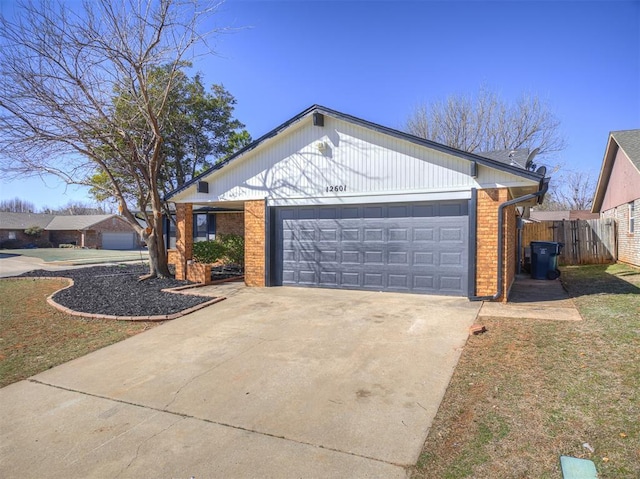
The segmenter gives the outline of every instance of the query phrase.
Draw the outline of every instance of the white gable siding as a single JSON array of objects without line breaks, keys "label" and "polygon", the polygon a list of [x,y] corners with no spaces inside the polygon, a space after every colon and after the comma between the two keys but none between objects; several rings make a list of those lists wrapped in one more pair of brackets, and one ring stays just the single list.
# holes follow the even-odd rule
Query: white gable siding
[{"label": "white gable siding", "polygon": [[[480,168],[478,179],[469,177],[470,161],[371,130],[352,123],[325,116],[325,127],[313,126],[310,116],[299,123],[203,179],[209,182],[209,194],[197,194],[195,185],[175,196],[174,201],[195,203],[245,200],[266,198],[281,203],[311,200],[316,203],[370,201],[371,197],[392,196],[400,201],[408,200],[407,195],[436,195],[461,198],[469,197],[471,188],[482,188],[498,186],[530,186],[533,182],[490,168]],[[333,186],[338,188],[338,192],[326,191]],[[322,150],[317,147],[321,143],[327,146]]]}]

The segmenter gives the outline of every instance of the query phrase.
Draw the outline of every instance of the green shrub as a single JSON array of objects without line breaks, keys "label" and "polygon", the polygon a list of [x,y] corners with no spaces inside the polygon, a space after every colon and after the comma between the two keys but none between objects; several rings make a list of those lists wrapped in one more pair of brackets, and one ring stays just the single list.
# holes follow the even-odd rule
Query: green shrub
[{"label": "green shrub", "polygon": [[216,240],[212,241],[203,241],[194,243],[193,248],[193,258],[196,262],[203,263],[215,263],[223,257],[226,251],[224,245],[219,241]]},{"label": "green shrub", "polygon": [[23,231],[26,235],[38,238],[40,237],[44,230],[42,227],[36,226],[30,226]]},{"label": "green shrub", "polygon": [[242,269],[244,266],[244,237],[234,234],[227,235],[219,235],[216,240],[199,242],[194,243],[193,248],[193,258],[196,262],[203,263],[214,263],[221,260],[225,265],[228,264],[238,265]]},{"label": "green shrub", "polygon": [[226,235],[220,235],[220,241],[224,246],[225,252],[223,260],[227,263],[237,265],[243,268],[244,264],[244,239],[242,236],[235,234],[228,234]]}]

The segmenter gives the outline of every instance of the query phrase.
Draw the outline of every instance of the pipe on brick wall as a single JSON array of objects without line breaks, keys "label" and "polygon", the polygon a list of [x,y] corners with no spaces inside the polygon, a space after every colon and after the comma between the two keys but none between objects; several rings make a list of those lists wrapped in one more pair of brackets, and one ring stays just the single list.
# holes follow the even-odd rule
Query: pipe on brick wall
[{"label": "pipe on brick wall", "polygon": [[497,290],[494,295],[478,296],[469,296],[470,301],[489,301],[499,299],[503,293],[504,275],[503,271],[504,257],[504,236],[503,232],[504,216],[504,209],[509,206],[536,198],[543,198],[548,189],[548,182],[543,179],[540,183],[540,188],[537,192],[519,197],[502,203],[498,208],[498,224],[497,228],[498,232],[498,262],[497,271],[498,279]]}]

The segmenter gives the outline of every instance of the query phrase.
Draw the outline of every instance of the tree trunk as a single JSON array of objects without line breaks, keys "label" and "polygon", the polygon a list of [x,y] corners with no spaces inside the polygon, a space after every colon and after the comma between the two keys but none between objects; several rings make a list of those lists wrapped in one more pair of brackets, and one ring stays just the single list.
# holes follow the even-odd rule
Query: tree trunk
[{"label": "tree trunk", "polygon": [[[150,265],[150,270],[155,271],[156,277],[167,278],[171,276],[168,267],[166,246],[164,242],[163,225],[163,215],[159,212],[154,212],[154,223],[152,237],[150,237],[149,247]],[[152,257],[152,248],[155,254]],[[153,248],[150,244],[153,243]]]}]

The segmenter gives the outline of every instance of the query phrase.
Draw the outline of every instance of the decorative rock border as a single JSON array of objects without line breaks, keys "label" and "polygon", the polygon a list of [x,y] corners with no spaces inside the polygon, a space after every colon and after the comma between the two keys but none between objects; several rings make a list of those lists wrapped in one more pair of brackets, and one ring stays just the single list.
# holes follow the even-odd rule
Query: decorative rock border
[{"label": "decorative rock border", "polygon": [[[69,288],[75,284],[73,279],[64,277],[9,277],[7,278],[0,278],[0,280],[31,280],[31,281],[47,279],[64,280],[70,283],[65,287],[60,289],[51,294],[47,299],[47,303],[58,310],[69,315],[94,319],[101,319],[125,321],[163,321],[176,319],[208,306],[215,304],[226,299],[226,297],[214,297],[210,300],[179,312],[167,315],[133,316],[120,316],[95,313],[89,313],[73,310],[58,303],[52,297],[59,292]],[[177,294],[187,294],[207,297],[208,295],[193,293],[183,293],[182,290],[187,289],[191,289],[204,286],[200,284],[163,289],[162,292]],[[215,284],[229,281],[238,280],[238,278],[230,278],[219,281]],[[214,284],[210,283],[207,286]]]}]

